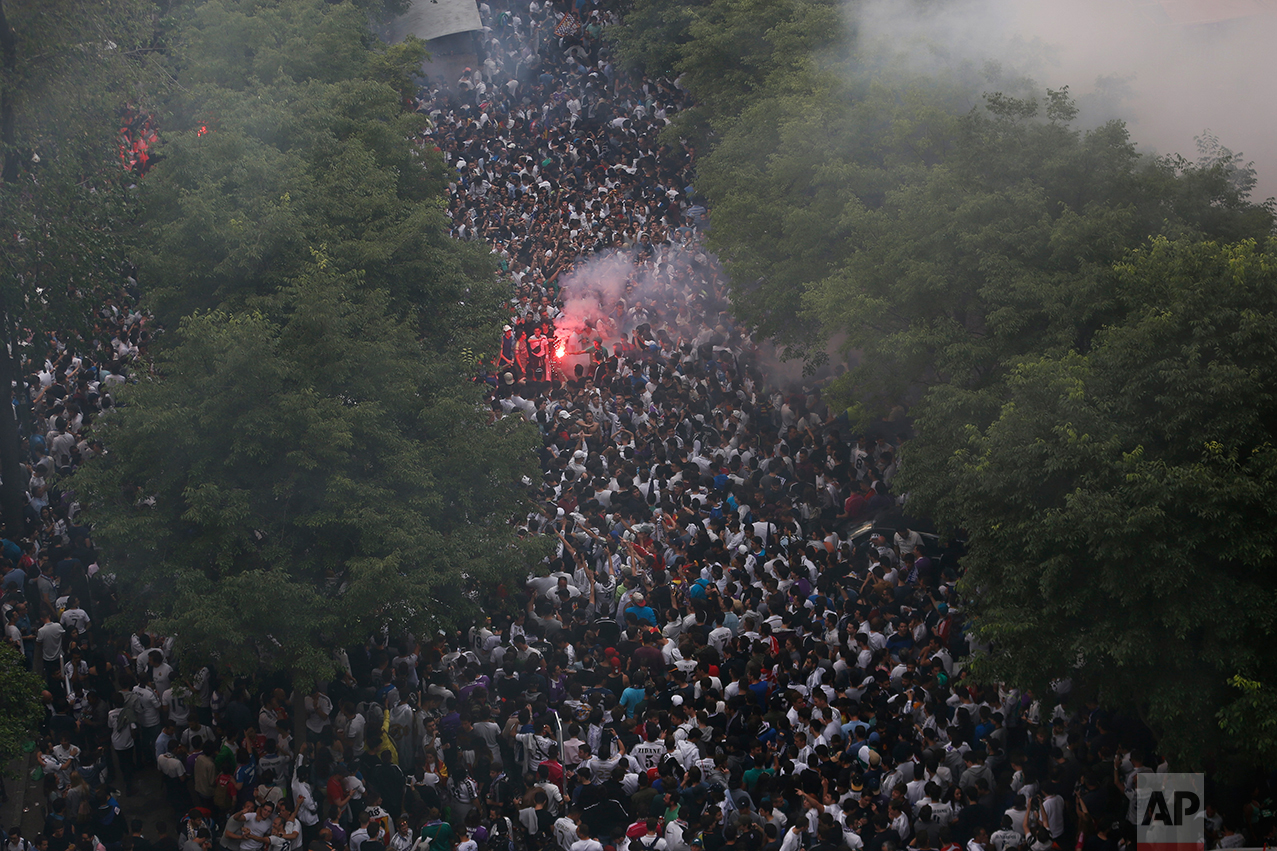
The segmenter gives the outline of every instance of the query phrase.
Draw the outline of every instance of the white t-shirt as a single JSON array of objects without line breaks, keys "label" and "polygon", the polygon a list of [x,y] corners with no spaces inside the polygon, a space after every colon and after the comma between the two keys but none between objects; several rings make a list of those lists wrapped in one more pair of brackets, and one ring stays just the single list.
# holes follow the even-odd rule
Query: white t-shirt
[{"label": "white t-shirt", "polygon": [[283,832],[287,834],[291,834],[295,833],[296,835],[290,842],[291,851],[298,851],[301,847],[303,838],[300,824],[298,818],[295,817],[286,821]]},{"label": "white t-shirt", "polygon": [[311,786],[303,780],[294,776],[291,787],[294,801],[300,802],[298,814],[299,820],[306,825],[313,825],[318,823],[317,806]]},{"label": "white t-shirt", "polygon": [[362,714],[357,713],[352,717],[344,720],[345,730],[345,734],[348,739],[352,741],[355,756],[363,755],[364,749],[366,721]]},{"label": "white t-shirt", "polygon": [[631,754],[645,771],[657,766],[665,753],[665,747],[663,743],[653,742],[640,742],[633,747]]},{"label": "white t-shirt", "polygon": [[163,774],[168,777],[179,780],[185,777],[186,773],[184,761],[167,753],[165,754],[157,754],[157,765]]},{"label": "white t-shirt", "polygon": [[731,630],[725,626],[721,626],[712,630],[707,637],[708,643],[721,653],[723,652],[727,643],[732,637]]},{"label": "white t-shirt", "polygon": [[259,818],[255,812],[245,814],[244,821],[244,829],[247,835],[241,842],[241,851],[260,851],[263,847],[263,839],[270,831],[274,821],[274,811],[269,818]]},{"label": "white t-shirt", "polygon": [[67,629],[74,628],[80,633],[84,633],[90,624],[90,620],[86,611],[82,608],[66,609],[60,619],[61,624]]},{"label": "white t-shirt", "polygon": [[62,652],[62,641],[65,630],[61,623],[51,621],[40,627],[37,633],[37,642],[41,647],[44,661],[49,662],[56,661]]},{"label": "white t-shirt", "polygon": [[1005,851],[1006,847],[1016,848],[1020,843],[1021,837],[1019,833],[1013,829],[1000,829],[993,834],[990,839],[990,843],[996,851]]},{"label": "white t-shirt", "polygon": [[166,662],[161,662],[160,664],[151,668],[151,675],[157,694],[162,694],[169,689],[173,679],[174,671],[173,667]]},{"label": "white t-shirt", "polygon": [[304,699],[307,712],[307,720],[306,725],[309,732],[319,734],[329,725],[332,712],[332,704],[329,698],[321,693],[318,700],[318,706],[313,698],[308,696]]},{"label": "white t-shirt", "polygon": [[111,732],[112,747],[116,750],[124,750],[134,747],[134,742],[132,731],[132,725],[122,718],[123,709],[117,708],[110,711],[108,715],[108,722]]},{"label": "white t-shirt", "polygon": [[1048,795],[1043,800],[1041,805],[1046,817],[1046,825],[1053,838],[1058,838],[1064,833],[1064,799],[1058,795]]},{"label": "white t-shirt", "polygon": [[190,709],[187,700],[190,696],[189,691],[182,686],[178,686],[176,689],[171,687],[164,691],[161,698],[161,703],[168,713],[168,718],[179,727],[184,727],[188,724]]},{"label": "white t-shirt", "polygon": [[139,685],[132,689],[133,694],[138,696],[137,706],[138,722],[142,727],[154,727],[160,724],[160,699],[154,689]]}]

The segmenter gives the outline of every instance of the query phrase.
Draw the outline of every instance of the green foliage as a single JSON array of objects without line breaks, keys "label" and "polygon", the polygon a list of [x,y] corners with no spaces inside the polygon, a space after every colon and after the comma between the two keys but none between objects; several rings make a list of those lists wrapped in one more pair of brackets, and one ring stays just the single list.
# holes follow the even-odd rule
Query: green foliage
[{"label": "green foliage", "polygon": [[483,248],[449,240],[442,206],[443,164],[436,154],[413,142],[426,119],[401,107],[408,76],[425,55],[419,40],[388,48],[370,38],[364,13],[352,5],[296,0],[270,4],[213,0],[193,10],[178,52],[183,89],[167,103],[165,160],[144,185],[142,274],[152,282],[155,308],[168,323],[196,309],[244,306],[278,288],[310,260],[311,247],[321,246],[336,270],[361,272],[367,286],[384,289],[399,309],[430,303],[434,309],[419,313],[420,332],[438,346],[468,344],[472,335],[492,332],[492,313],[501,297],[490,256]]},{"label": "green foliage", "polygon": [[110,452],[77,475],[100,539],[134,606],[121,617],[175,635],[187,662],[215,659],[231,671],[283,668],[306,680],[333,674],[332,649],[387,625],[417,633],[462,623],[479,609],[478,589],[523,572],[536,544],[517,541],[509,520],[526,509],[520,479],[535,474],[536,430],[507,420],[491,421],[469,372],[484,340],[497,338],[503,292],[487,249],[450,240],[442,199],[444,163],[419,143],[424,119],[402,108],[402,95],[424,52],[420,41],[387,48],[369,34],[366,7],[320,0],[213,0],[191,7],[174,37],[173,72],[181,83],[164,104],[165,154],[140,191],[141,279],[171,333],[157,362],[158,377],[123,389],[99,433]]},{"label": "green foliage", "polygon": [[954,92],[918,89],[909,93],[909,113],[901,114],[898,90],[873,80],[850,83],[831,74],[813,74],[809,91],[800,95],[784,92],[754,101],[726,131],[700,169],[698,184],[713,198],[714,224],[710,242],[729,263],[734,283],[734,304],[739,317],[798,350],[813,338],[813,324],[804,320],[803,294],[812,282],[824,280],[871,244],[882,244],[890,238],[872,212],[883,205],[890,191],[917,180],[944,155],[958,119],[953,114]]},{"label": "green foliage", "polygon": [[387,623],[417,631],[460,623],[477,604],[462,593],[473,583],[499,580],[525,568],[506,521],[521,508],[517,479],[532,472],[535,443],[528,428],[489,422],[457,360],[438,356],[416,338],[413,319],[394,316],[387,294],[317,264],[248,313],[204,312],[187,318],[158,364],[164,379],[140,383],[120,394],[122,406],[99,432],[111,452],[81,474],[93,498],[95,530],[107,544],[113,566],[137,589],[137,612],[199,657],[213,656],[232,669],[247,671],[269,662],[317,677],[331,673],[331,648]]},{"label": "green foliage", "polygon": [[1272,604],[1277,598],[1277,382],[1270,367],[1277,355],[1277,254],[1252,242],[1230,247],[1159,239],[1116,268],[1116,315],[1126,317],[1096,332],[1089,351],[1035,356],[1019,363],[1000,386],[974,390],[939,384],[916,407],[919,435],[902,449],[902,485],[911,492],[914,505],[971,534],[964,581],[979,635],[994,646],[978,663],[981,676],[1039,687],[1068,670],[1106,703],[1138,709],[1159,734],[1164,751],[1190,766],[1226,743],[1244,750],[1252,745],[1249,732],[1233,723],[1230,743],[1217,734],[1216,711],[1234,700],[1227,679],[1237,672],[1256,677],[1274,665]]},{"label": "green foliage", "polygon": [[993,64],[979,69],[953,60],[942,45],[880,42],[858,35],[837,6],[813,0],[716,0],[683,9],[648,0],[640,8],[678,32],[652,46],[625,27],[618,37],[621,49],[677,71],[699,104],[676,125],[678,132],[713,145],[698,161],[697,189],[709,196],[714,215],[710,244],[729,265],[739,318],[798,354],[820,359],[830,338],[864,354],[848,381],[851,393],[881,409],[935,381],[974,385],[999,379],[1006,364],[1023,355],[1083,346],[1110,304],[1104,270],[1152,235],[1233,240],[1265,237],[1273,227],[1272,209],[1248,201],[1254,170],[1212,137],[1204,138],[1200,161],[1141,158],[1120,121],[1083,131],[1072,125],[1079,113],[1067,89],[1045,91]]},{"label": "green foliage", "polygon": [[1264,236],[1273,226],[1270,210],[1247,203],[1222,166],[1146,160],[1137,155],[1123,125],[1115,122],[1083,133],[1067,125],[1072,106],[1064,92],[1048,92],[1050,121],[1037,121],[1035,101],[990,94],[986,109],[955,113],[963,91],[924,83],[834,82],[801,99],[782,95],[759,100],[743,112],[702,166],[700,183],[715,202],[713,244],[731,264],[737,310],[744,319],[787,344],[810,345],[834,336],[865,354],[853,376],[858,394],[882,407],[920,383],[953,382],[966,386],[996,380],[1006,364],[1023,355],[1082,346],[1112,304],[1107,268],[1152,234],[1240,238]]},{"label": "green foliage", "polygon": [[165,83],[156,58],[162,33],[156,4],[139,0],[111,0],[97,4],[89,15],[82,4],[62,2],[6,2],[0,6],[9,39],[0,86],[3,102],[0,156],[4,161],[4,178],[0,183],[0,216],[5,223],[0,261],[0,303],[6,340],[34,331],[35,355],[43,354],[44,332],[77,330],[89,334],[85,319],[120,282],[134,205],[128,188],[133,179],[122,167],[119,152],[120,115],[126,106],[145,107]]},{"label": "green foliage", "polygon": [[43,686],[40,677],[25,669],[23,658],[19,652],[6,642],[0,649],[0,762],[6,762],[21,753],[24,745],[35,738],[38,726],[44,715],[44,708],[40,696]]},{"label": "green foliage", "polygon": [[[0,353],[0,381],[7,386],[21,381],[20,355],[42,358],[53,331],[66,343],[77,334],[87,341],[95,334],[89,318],[121,282],[135,207],[131,176],[121,164],[119,129],[126,106],[144,110],[166,81],[156,58],[164,37],[157,4],[143,0],[106,0],[87,13],[82,3],[0,1],[0,219],[5,225],[0,241]],[[17,412],[0,416],[0,503],[8,533],[19,534],[24,497]]]},{"label": "green foliage", "polygon": [[1277,759],[1277,692],[1258,681],[1235,675],[1228,682],[1237,698],[1219,711],[1220,728],[1228,735],[1247,742],[1257,758],[1268,765]]},{"label": "green foliage", "polygon": [[703,2],[670,3],[666,0],[635,0],[619,25],[609,30],[606,36],[616,43],[620,60],[624,66],[655,74],[669,73],[674,67],[681,49],[690,39],[689,25],[696,15],[707,3]]},{"label": "green foliage", "polygon": [[608,32],[616,43],[623,63],[654,74],[672,74],[697,94],[697,106],[675,116],[674,129],[699,145],[729,125],[757,96],[781,92],[798,98],[806,94],[821,65],[815,54],[836,45],[840,31],[838,4],[829,0],[782,0],[768,3],[757,0],[702,0],[692,3],[679,3],[668,0],[638,0],[622,25]]},{"label": "green foliage", "polygon": [[692,18],[688,27],[690,40],[681,50],[674,68],[683,75],[683,84],[695,93],[698,100],[716,120],[736,115],[762,87],[800,93],[809,85],[803,78],[815,68],[814,53],[831,44],[839,32],[838,5],[830,0],[785,0],[781,2],[759,2],[755,0],[713,0]]},{"label": "green foliage", "polygon": [[1163,734],[1167,751],[1194,762],[1221,743],[1216,713],[1237,699],[1228,676],[1261,678],[1269,660],[1272,548],[1272,390],[1268,377],[1275,317],[1267,242],[1273,230],[1273,205],[1253,203],[1254,168],[1207,133],[1199,142],[1199,159],[1142,157],[1121,121],[1082,129],[1069,89],[1046,90],[994,64],[980,69],[953,59],[944,44],[875,41],[856,30],[854,2],[844,23],[837,8],[812,0],[711,0],[692,6],[641,0],[641,12],[667,29],[649,40],[626,27],[617,35],[623,57],[680,74],[698,104],[672,128],[699,147],[697,185],[713,210],[710,244],[729,265],[735,314],[760,333],[815,363],[835,341],[859,363],[830,387],[831,402],[859,421],[910,401],[917,435],[903,450],[900,482],[913,493],[913,510],[972,536],[968,586],[979,632],[995,645],[975,668],[986,677],[1038,688],[1076,667],[1078,687],[1139,711]]}]

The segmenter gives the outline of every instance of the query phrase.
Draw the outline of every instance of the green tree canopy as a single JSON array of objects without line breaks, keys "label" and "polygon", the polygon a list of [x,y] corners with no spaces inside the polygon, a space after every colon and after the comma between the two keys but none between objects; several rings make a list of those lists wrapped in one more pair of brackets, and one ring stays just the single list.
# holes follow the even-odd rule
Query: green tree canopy
[{"label": "green tree canopy", "polygon": [[[144,0],[107,0],[87,10],[83,3],[0,0],[0,219],[5,225],[0,240],[0,353],[0,386],[22,381],[20,362],[25,355],[42,361],[52,332],[82,351],[93,346],[91,316],[122,283],[135,207],[134,177],[121,161],[121,123],[127,109],[145,110],[168,84],[159,60],[164,34],[158,4]],[[26,478],[20,468],[21,450],[18,426],[7,405],[0,419],[0,506],[8,535],[19,535]]]},{"label": "green tree canopy", "polygon": [[1122,121],[1086,127],[1068,90],[1045,90],[1009,69],[953,61],[945,44],[888,44],[857,31],[854,1],[843,20],[821,0],[710,0],[675,10],[664,0],[637,0],[646,17],[664,21],[664,39],[645,39],[628,26],[616,31],[623,56],[652,70],[678,72],[698,106],[668,131],[702,142],[696,184],[712,208],[710,244],[728,264],[737,317],[811,362],[820,362],[831,340],[858,358],[830,394],[872,415],[909,402],[917,434],[902,450],[900,483],[912,492],[912,511],[971,535],[965,590],[974,603],[975,627],[995,648],[976,668],[986,678],[1035,687],[1074,670],[1083,691],[1143,713],[1173,755],[1195,762],[1219,743],[1222,722],[1241,748],[1274,749],[1266,727],[1249,723],[1277,700],[1263,674],[1271,660],[1272,466],[1272,273],[1273,204],[1253,202],[1254,170],[1209,134],[1200,140],[1197,160],[1140,153]]},{"label": "green tree canopy", "polygon": [[233,671],[283,668],[305,683],[334,673],[333,649],[385,626],[417,632],[458,624],[479,610],[474,588],[523,572],[529,558],[508,521],[526,508],[520,479],[535,474],[535,429],[491,418],[471,377],[482,340],[497,338],[503,292],[487,249],[449,239],[442,201],[444,164],[418,137],[425,120],[402,105],[409,77],[424,57],[420,41],[389,47],[372,37],[364,7],[323,0],[212,0],[191,6],[173,35],[172,70],[179,84],[160,110],[166,138],[162,159],[142,185],[140,281],[172,331],[163,342],[155,377],[125,388],[98,433],[109,452],[80,473],[98,538],[130,593],[126,618],[174,635],[188,664],[214,659]]},{"label": "green tree canopy", "polygon": [[530,474],[534,445],[528,430],[500,421],[491,427],[459,360],[442,358],[417,339],[412,318],[393,315],[386,292],[363,287],[355,275],[337,275],[321,261],[270,298],[261,312],[202,312],[186,318],[157,364],[163,379],[143,382],[120,393],[121,406],[97,432],[111,451],[81,473],[94,502],[92,518],[114,566],[136,590],[134,618],[146,618],[198,657],[213,656],[235,670],[254,671],[262,660],[317,677],[332,672],[332,649],[385,624],[418,630],[458,623],[477,609],[462,592],[471,583],[499,581],[526,567],[507,522],[521,507],[520,477]]},{"label": "green tree canopy", "polygon": [[[1118,266],[1114,292],[1124,318],[1097,331],[1090,351],[1032,357],[1016,365],[1002,387],[970,390],[944,385],[930,389],[916,436],[902,450],[902,481],[918,508],[970,532],[964,587],[978,634],[993,645],[976,670],[990,678],[1044,687],[1047,680],[1071,672],[1107,705],[1137,709],[1158,734],[1167,753],[1195,764],[1222,743],[1214,713],[1243,696],[1227,683],[1233,675],[1262,679],[1275,662],[1273,604],[1277,597],[1277,386],[1271,366],[1277,356],[1277,254],[1252,242],[1232,246],[1159,240]],[[1231,743],[1246,746],[1245,730]]]},{"label": "green tree canopy", "polygon": [[361,272],[365,285],[385,290],[397,310],[430,303],[434,309],[417,313],[421,332],[435,346],[451,346],[477,331],[493,332],[494,310],[502,295],[492,273],[495,267],[486,248],[449,240],[442,200],[444,166],[438,154],[417,142],[427,118],[403,108],[403,97],[425,54],[420,40],[385,46],[368,33],[366,13],[347,2],[215,0],[195,6],[176,38],[175,71],[184,84],[165,105],[165,163],[144,183],[140,265],[161,320],[169,322],[196,309],[241,307],[279,287],[309,261],[311,249],[320,245],[336,270]]},{"label": "green tree canopy", "polygon": [[703,136],[711,144],[699,159],[696,187],[712,201],[711,245],[728,264],[738,317],[799,355],[820,355],[831,337],[863,355],[842,389],[882,409],[921,386],[937,382],[977,383],[998,380],[1004,361],[1033,352],[1082,344],[1109,308],[1106,269],[1151,236],[1223,239],[1265,238],[1273,226],[1272,209],[1249,201],[1254,171],[1214,138],[1204,139],[1201,160],[1140,155],[1121,121],[1082,130],[1069,90],[1048,91],[996,63],[980,67],[951,56],[947,44],[889,42],[858,31],[856,2],[844,8],[818,0],[712,0],[690,6],[643,0],[638,8],[673,31],[656,43],[628,25],[616,32],[622,54],[638,63],[679,73],[698,104],[671,132]]},{"label": "green tree canopy", "polygon": [[40,697],[44,685],[39,677],[25,668],[23,655],[6,642],[0,649],[0,759],[6,763],[11,759],[21,754],[24,746],[35,738],[38,726],[44,716],[44,707]]}]

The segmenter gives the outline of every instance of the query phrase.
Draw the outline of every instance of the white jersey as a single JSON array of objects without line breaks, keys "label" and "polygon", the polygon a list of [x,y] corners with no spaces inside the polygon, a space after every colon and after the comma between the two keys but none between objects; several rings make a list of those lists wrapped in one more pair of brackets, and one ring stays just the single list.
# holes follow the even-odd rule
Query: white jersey
[{"label": "white jersey", "polygon": [[657,767],[667,751],[663,743],[644,741],[631,748],[630,755],[636,760],[644,771]]}]

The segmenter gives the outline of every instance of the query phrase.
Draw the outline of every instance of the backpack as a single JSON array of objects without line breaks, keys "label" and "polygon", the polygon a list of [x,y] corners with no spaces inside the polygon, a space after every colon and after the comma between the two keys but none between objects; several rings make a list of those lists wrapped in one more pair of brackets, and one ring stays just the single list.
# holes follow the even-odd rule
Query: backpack
[{"label": "backpack", "polygon": [[501,817],[495,820],[483,846],[483,851],[513,851],[514,844],[513,837],[513,827],[511,821],[508,817]]},{"label": "backpack", "polygon": [[217,777],[214,790],[213,797],[214,806],[220,810],[230,810],[234,804],[234,797],[230,790],[233,786],[233,779],[232,775],[226,774],[221,774]]},{"label": "backpack", "polygon": [[140,711],[139,713],[140,696],[131,690],[125,694],[118,720],[123,720],[130,724],[137,724],[139,719]]}]

